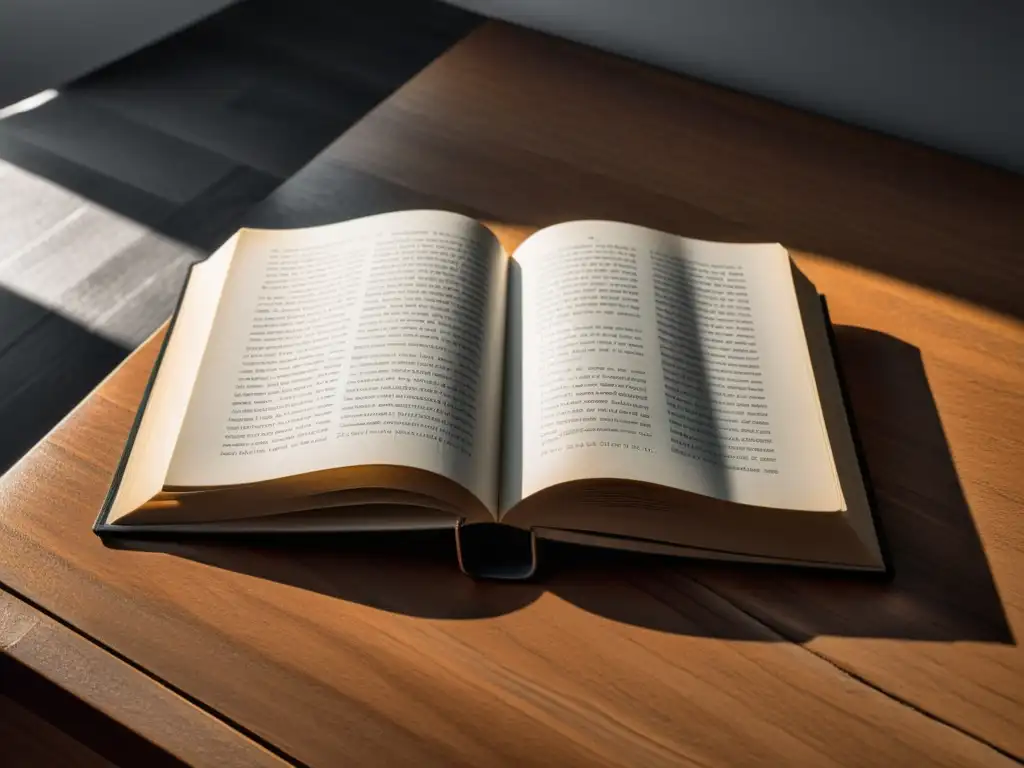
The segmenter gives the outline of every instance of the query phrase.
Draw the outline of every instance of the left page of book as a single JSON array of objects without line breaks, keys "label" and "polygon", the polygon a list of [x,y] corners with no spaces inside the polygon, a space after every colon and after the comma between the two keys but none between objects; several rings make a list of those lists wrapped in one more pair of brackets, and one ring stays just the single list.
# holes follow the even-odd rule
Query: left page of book
[{"label": "left page of book", "polygon": [[407,211],[303,230],[244,230],[227,279],[165,481],[165,488],[178,489],[245,484],[331,469],[373,465],[411,467],[444,476],[465,487],[489,509],[496,508],[507,261],[499,243],[484,226],[465,216],[437,211]]}]

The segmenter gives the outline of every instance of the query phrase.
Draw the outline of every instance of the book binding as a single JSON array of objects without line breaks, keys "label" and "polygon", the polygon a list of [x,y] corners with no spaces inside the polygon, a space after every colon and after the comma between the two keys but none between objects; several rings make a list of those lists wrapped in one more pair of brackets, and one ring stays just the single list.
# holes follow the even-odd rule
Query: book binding
[{"label": "book binding", "polygon": [[475,579],[500,580],[506,581],[530,579],[536,575],[538,567],[538,537],[534,530],[525,530],[498,523],[479,523],[466,525],[461,519],[454,529],[458,567],[463,573]]}]

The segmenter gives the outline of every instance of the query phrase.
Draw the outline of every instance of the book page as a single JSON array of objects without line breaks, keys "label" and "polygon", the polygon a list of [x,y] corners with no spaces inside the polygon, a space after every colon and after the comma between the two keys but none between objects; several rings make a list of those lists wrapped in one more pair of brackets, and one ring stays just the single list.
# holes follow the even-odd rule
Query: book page
[{"label": "book page", "polygon": [[815,388],[786,252],[778,245],[724,244],[690,240],[635,226],[608,222],[575,222],[544,229],[525,242],[514,255],[521,287],[513,292],[519,306],[510,312],[510,338],[521,347],[521,369],[509,389],[522,405],[510,404],[509,444],[520,444],[521,463],[509,462],[501,509],[558,482],[604,478],[656,483],[736,503],[803,510],[836,511],[843,505]]},{"label": "book page", "polygon": [[502,354],[504,341],[506,257],[492,233],[470,218],[444,212],[416,211],[389,214],[306,230],[246,230],[242,233],[165,483],[169,487],[232,485],[343,467],[379,464],[415,467],[448,477],[468,489],[490,509],[496,507]]}]

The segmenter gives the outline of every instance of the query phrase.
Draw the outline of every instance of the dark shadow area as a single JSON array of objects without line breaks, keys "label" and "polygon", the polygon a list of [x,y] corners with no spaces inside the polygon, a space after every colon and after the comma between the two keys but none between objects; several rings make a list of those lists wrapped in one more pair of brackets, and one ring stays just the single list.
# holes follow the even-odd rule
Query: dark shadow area
[{"label": "dark shadow area", "polygon": [[247,0],[60,89],[58,97],[35,109],[0,120],[0,157],[172,238],[209,252],[240,226],[242,214],[302,166],[343,131],[476,25],[480,17],[433,0],[360,0],[338,3],[327,0],[294,0],[285,6],[273,0]]},{"label": "dark shadow area", "polygon": [[11,291],[0,287],[0,474],[5,471],[48,432],[120,362],[130,351]]},{"label": "dark shadow area", "polygon": [[157,551],[399,613],[433,618],[471,619],[513,612],[549,592],[592,613],[625,623],[673,633],[744,640],[806,640],[823,635],[941,641],[1015,642],[951,457],[918,350],[885,334],[840,325],[835,332],[850,403],[878,500],[878,513],[895,569],[894,581],[772,567],[710,565],[665,558],[544,542],[541,580],[527,583],[474,582],[457,571],[452,533],[317,537],[315,542],[232,543],[167,541],[111,542],[111,546]]},{"label": "dark shadow area", "polygon": [[909,638],[946,641],[965,640],[1015,644],[978,531],[961,487],[918,349],[888,335],[860,328],[836,326],[836,341],[848,397],[877,501],[877,511],[895,570],[893,582],[885,584],[778,571],[769,578],[754,570],[701,566],[685,573],[791,639],[805,640],[821,635]]},{"label": "dark shadow area", "polygon": [[454,531],[388,534],[365,533],[283,537],[233,537],[222,543],[211,537],[191,541],[172,538],[105,540],[106,545],[114,548],[162,552],[217,567],[402,614],[444,619],[475,619],[507,614],[533,602],[543,591],[544,585],[531,582],[492,582],[472,580],[458,570]]},{"label": "dark shadow area", "polygon": [[[726,465],[739,451],[729,449],[725,440],[727,426],[721,420],[730,409],[712,394],[713,363],[709,351],[720,352],[721,348],[717,338],[703,328],[696,308],[707,305],[708,285],[702,267],[685,260],[686,247],[678,239],[671,253],[651,253],[654,287],[654,304],[662,367],[665,374],[665,391],[671,450],[699,461],[711,495],[729,498],[731,481]],[[719,324],[735,323],[735,307],[720,312]]]},{"label": "dark shadow area", "polygon": [[[0,654],[0,687],[20,706],[42,720],[44,724],[36,723],[34,737],[39,740],[39,751],[33,755],[42,759],[47,752],[45,741],[48,735],[42,729],[50,725],[60,739],[49,759],[67,759],[66,745],[68,739],[72,739],[89,751],[88,757],[102,756],[113,765],[146,765],[155,768],[184,766],[183,762],[129,728],[89,705],[51,681],[42,677],[5,654]],[[11,765],[27,765],[26,756],[8,753],[4,758],[13,758]]]}]

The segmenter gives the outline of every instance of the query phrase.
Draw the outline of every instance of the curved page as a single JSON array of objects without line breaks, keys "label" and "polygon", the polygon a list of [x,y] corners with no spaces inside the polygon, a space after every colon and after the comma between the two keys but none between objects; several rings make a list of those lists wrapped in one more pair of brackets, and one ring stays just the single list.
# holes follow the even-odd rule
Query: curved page
[{"label": "curved page", "polygon": [[234,259],[166,479],[166,488],[186,488],[247,483],[341,467],[381,464],[414,467],[448,477],[473,492],[490,510],[496,507],[501,374],[505,313],[506,257],[494,237],[479,223],[458,214],[413,210],[303,230],[268,231],[246,230]]},{"label": "curved page", "polygon": [[503,492],[502,510],[544,488],[570,481],[608,478],[654,483],[742,504],[815,511],[841,511],[843,503],[815,385],[786,252],[779,245],[713,243],[682,238],[632,225],[588,220],[546,228],[525,242],[515,254],[521,282],[518,337],[522,347],[522,373],[512,387],[520,390],[522,463]]}]

